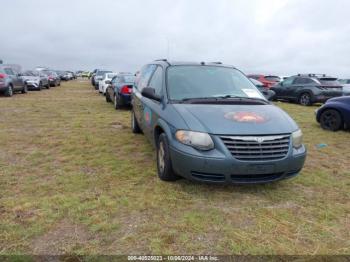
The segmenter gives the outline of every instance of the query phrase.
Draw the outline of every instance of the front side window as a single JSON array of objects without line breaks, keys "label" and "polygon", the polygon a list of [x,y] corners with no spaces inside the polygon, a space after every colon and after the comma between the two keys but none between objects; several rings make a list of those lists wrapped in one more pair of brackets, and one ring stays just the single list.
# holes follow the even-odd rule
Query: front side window
[{"label": "front side window", "polygon": [[162,92],[163,80],[163,69],[159,66],[158,66],[151,79],[149,86],[150,87],[154,89],[155,89],[155,94],[159,96],[161,96]]},{"label": "front side window", "polygon": [[283,86],[290,86],[293,82],[294,78],[286,78],[282,83]]},{"label": "front side window", "polygon": [[265,99],[250,80],[239,71],[232,68],[213,66],[170,66],[167,71],[167,85],[168,95],[170,100],[179,100],[195,98],[211,98],[228,96],[231,97],[246,97]]}]

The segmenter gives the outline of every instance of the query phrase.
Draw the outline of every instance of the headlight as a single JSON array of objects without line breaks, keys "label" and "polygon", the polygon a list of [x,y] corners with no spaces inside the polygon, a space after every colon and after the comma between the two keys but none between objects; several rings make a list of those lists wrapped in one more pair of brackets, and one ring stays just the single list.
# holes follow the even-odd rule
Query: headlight
[{"label": "headlight", "polygon": [[293,147],[297,149],[301,147],[302,145],[302,139],[303,135],[301,130],[300,129],[292,133],[292,137]]},{"label": "headlight", "polygon": [[183,130],[180,130],[176,132],[175,136],[178,141],[186,145],[188,145],[200,150],[210,150],[214,148],[214,144],[209,134],[200,132],[187,131]]}]

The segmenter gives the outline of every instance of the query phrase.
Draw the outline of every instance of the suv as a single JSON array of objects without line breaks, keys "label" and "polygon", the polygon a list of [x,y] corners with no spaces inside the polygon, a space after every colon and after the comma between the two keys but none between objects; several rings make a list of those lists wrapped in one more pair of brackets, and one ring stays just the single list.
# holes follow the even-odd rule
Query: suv
[{"label": "suv", "polygon": [[324,74],[320,75],[314,74],[305,74],[307,75],[298,74],[298,75],[290,77],[286,79],[282,82],[271,88],[276,94],[274,99],[280,100],[284,100],[296,102],[302,105],[307,106],[311,105],[315,103],[322,103],[326,102],[329,98],[341,96],[343,95],[342,87],[336,78],[328,76]]},{"label": "suv", "polygon": [[306,156],[306,150],[302,142],[302,132],[294,121],[282,110],[268,101],[242,72],[232,66],[224,65],[217,63],[205,63],[169,62],[165,60],[157,60],[143,67],[135,82],[131,100],[132,106],[131,120],[132,132],[137,133],[142,131],[156,148],[158,177],[166,181],[176,180],[181,176],[197,181],[219,183],[238,183],[242,184],[271,182],[296,176],[302,169]]},{"label": "suv", "polygon": [[263,84],[265,88],[269,88],[275,85],[281,81],[281,80],[279,76],[269,75],[256,75],[250,74],[252,75],[248,75],[248,77],[253,79],[257,80]]},{"label": "suv", "polygon": [[93,84],[95,88],[95,90],[98,90],[99,88],[99,81],[103,79],[103,76],[107,73],[113,73],[112,71],[108,70],[97,70],[94,76],[93,77],[92,82],[95,84]]},{"label": "suv", "polygon": [[15,73],[12,68],[5,65],[0,65],[0,92],[5,94],[7,96],[11,97],[14,93],[15,92],[20,91],[23,93],[27,93],[27,86],[19,74]]}]

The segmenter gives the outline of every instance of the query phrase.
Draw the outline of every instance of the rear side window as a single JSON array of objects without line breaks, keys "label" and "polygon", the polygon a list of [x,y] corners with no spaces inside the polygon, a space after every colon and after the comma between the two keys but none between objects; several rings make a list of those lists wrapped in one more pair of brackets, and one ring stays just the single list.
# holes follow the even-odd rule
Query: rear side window
[{"label": "rear side window", "polygon": [[135,83],[135,87],[140,91],[144,88],[147,87],[149,80],[151,76],[156,68],[156,65],[146,65],[146,66],[142,68],[140,75]]},{"label": "rear side window", "polygon": [[265,76],[265,79],[269,81],[278,82],[280,81],[280,77],[276,76]]},{"label": "rear side window", "polygon": [[155,94],[159,96],[161,96],[162,92],[163,80],[163,69],[159,66],[157,66],[157,68],[153,75],[151,80],[149,86],[150,87],[155,89]]},{"label": "rear side window", "polygon": [[288,86],[292,84],[294,79],[295,78],[286,78],[283,82],[283,86]]},{"label": "rear side window", "polygon": [[319,79],[321,83],[321,84],[326,85],[336,86],[340,85],[340,84],[337,78],[321,78]]}]

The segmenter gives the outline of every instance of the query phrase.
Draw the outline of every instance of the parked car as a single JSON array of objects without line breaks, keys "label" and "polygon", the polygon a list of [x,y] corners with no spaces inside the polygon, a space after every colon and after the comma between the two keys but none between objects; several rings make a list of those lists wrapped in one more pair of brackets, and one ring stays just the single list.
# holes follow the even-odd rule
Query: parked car
[{"label": "parked car", "polygon": [[85,71],[81,73],[81,77],[86,78],[84,77],[89,78],[90,76],[90,72],[89,71]]},{"label": "parked car", "polygon": [[97,72],[99,69],[95,69],[92,71],[91,78],[91,82],[92,86],[96,87],[95,86],[95,76]]},{"label": "parked car", "polygon": [[259,81],[259,82],[263,83],[264,87],[269,88],[275,85],[281,81],[280,77],[279,76],[269,75],[256,75],[252,74],[247,76],[250,78],[252,78]]},{"label": "parked car", "polygon": [[307,75],[298,74],[298,75],[290,77],[270,89],[276,92],[275,98],[279,100],[285,100],[289,101],[296,102],[302,105],[307,106],[311,105],[315,103],[322,103],[333,97],[342,96],[342,87],[337,80],[337,78],[331,77],[324,74],[320,75],[312,74],[305,74]]},{"label": "parked car", "polygon": [[342,86],[343,91],[343,95],[349,96],[350,94],[350,79],[339,79],[339,82]]},{"label": "parked car", "polygon": [[48,77],[46,75],[39,71],[32,70],[28,70],[21,73],[20,74],[23,80],[26,84],[29,90],[37,90],[41,91],[44,87],[48,89],[50,88]]},{"label": "parked car", "polygon": [[252,83],[242,72],[231,66],[211,63],[191,63],[171,62],[164,60],[157,60],[143,67],[132,94],[132,100],[131,126],[134,133],[143,132],[156,148],[158,178],[166,181],[177,180],[179,176],[198,181],[220,183],[265,183],[293,177],[297,175],[303,167],[307,151],[302,143],[302,133],[296,123],[282,110],[265,99]]},{"label": "parked car", "polygon": [[98,85],[100,80],[102,80],[102,79],[104,75],[104,74],[109,73],[113,73],[112,71],[106,70],[98,70],[93,77],[94,80],[93,80],[95,88],[96,91],[97,89],[98,91],[99,87]]},{"label": "parked car", "polygon": [[17,92],[27,93],[27,86],[26,84],[20,76],[14,72],[12,68],[2,64],[0,66],[0,92],[5,94],[5,95],[9,97],[13,96],[14,93]]},{"label": "parked car", "polygon": [[109,102],[113,102],[115,109],[120,109],[121,107],[130,105],[131,99],[131,94],[133,89],[135,78],[134,74],[128,73],[120,73],[112,79],[109,86],[107,87],[106,94],[106,101]]},{"label": "parked car", "polygon": [[116,73],[106,73],[105,75],[104,73],[102,80],[100,80],[98,84],[99,86],[99,93],[102,93],[104,95],[106,94],[106,90],[108,86],[111,82],[112,78],[116,76],[118,74]]},{"label": "parked car", "polygon": [[42,72],[47,75],[49,81],[49,85],[52,86],[57,87],[55,86],[60,86],[61,82],[61,80],[59,76],[58,77],[57,73],[51,70],[43,70],[40,72]]},{"label": "parked car", "polygon": [[334,131],[337,131],[344,128],[349,130],[350,126],[350,96],[343,96],[339,97],[330,99],[322,106],[316,111],[316,119],[320,124],[323,129]]},{"label": "parked car", "polygon": [[265,97],[265,98],[269,100],[273,100],[275,96],[275,92],[273,90],[265,88],[263,84],[259,81],[252,78],[249,78],[251,81],[257,88]]}]

